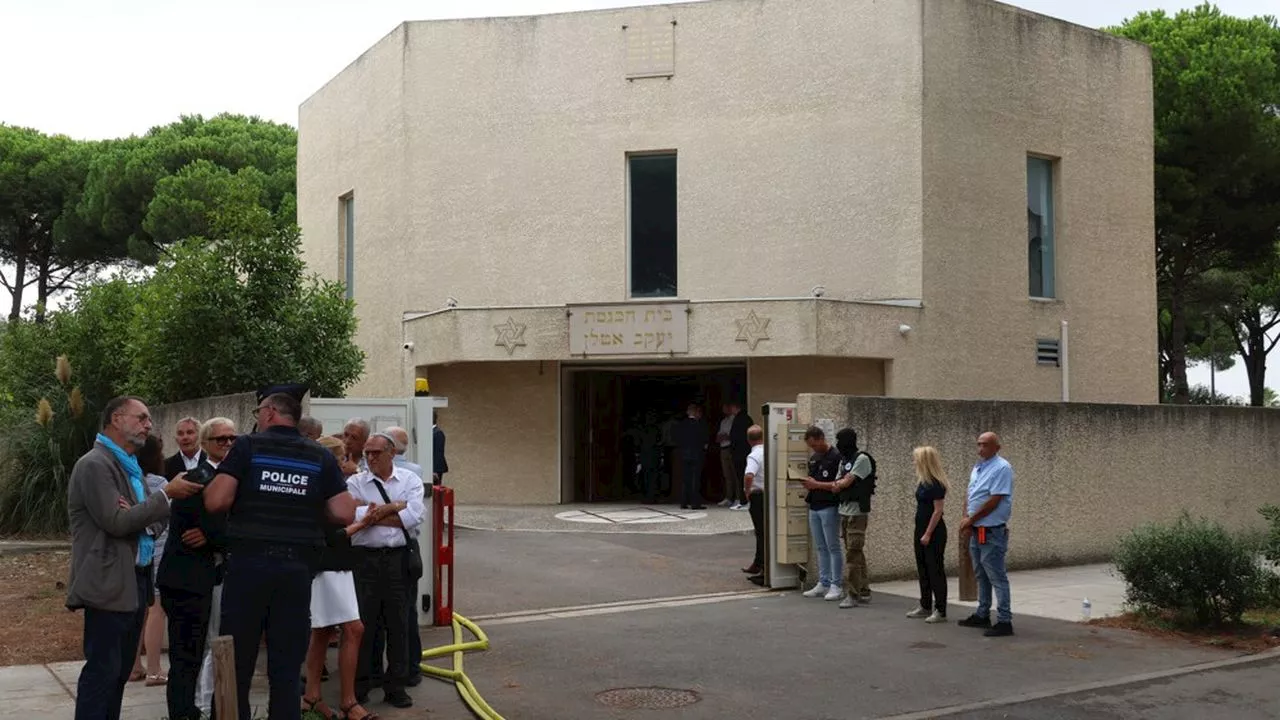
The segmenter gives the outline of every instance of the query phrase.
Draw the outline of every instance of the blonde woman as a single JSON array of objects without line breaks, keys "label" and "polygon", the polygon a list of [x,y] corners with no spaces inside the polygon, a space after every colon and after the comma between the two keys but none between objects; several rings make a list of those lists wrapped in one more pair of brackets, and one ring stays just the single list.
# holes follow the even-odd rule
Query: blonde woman
[{"label": "blonde woman", "polygon": [[918,484],[916,490],[917,509],[915,517],[913,540],[921,596],[918,607],[906,615],[910,618],[926,618],[926,623],[941,623],[946,621],[947,582],[944,567],[944,556],[948,532],[943,517],[944,500],[949,487],[938,451],[933,446],[916,447],[912,454]]}]

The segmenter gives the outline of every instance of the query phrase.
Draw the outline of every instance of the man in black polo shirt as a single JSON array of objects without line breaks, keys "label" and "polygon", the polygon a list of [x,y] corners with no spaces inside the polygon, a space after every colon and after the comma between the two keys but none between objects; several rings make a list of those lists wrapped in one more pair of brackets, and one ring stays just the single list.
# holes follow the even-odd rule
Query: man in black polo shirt
[{"label": "man in black polo shirt", "polygon": [[349,524],[354,520],[355,502],[349,494],[335,458],[319,444],[300,435],[295,425],[301,414],[300,402],[286,393],[275,393],[265,398],[254,411],[260,432],[238,438],[204,493],[206,508],[211,512],[228,512],[227,532],[229,555],[224,583],[221,632],[234,638],[239,717],[250,718],[249,691],[262,633],[267,640],[270,720],[299,720],[299,670],[305,659],[310,631],[309,614],[312,575],[324,542],[325,523]]},{"label": "man in black polo shirt", "polygon": [[812,453],[808,463],[808,477],[803,484],[808,490],[806,501],[809,506],[809,520],[811,535],[818,560],[819,571],[818,583],[809,590],[803,593],[804,597],[819,598],[830,601],[843,599],[842,579],[843,571],[840,518],[838,511],[839,499],[829,487],[839,475],[841,460],[840,453],[829,444],[823,430],[815,425],[806,429],[805,441]]}]

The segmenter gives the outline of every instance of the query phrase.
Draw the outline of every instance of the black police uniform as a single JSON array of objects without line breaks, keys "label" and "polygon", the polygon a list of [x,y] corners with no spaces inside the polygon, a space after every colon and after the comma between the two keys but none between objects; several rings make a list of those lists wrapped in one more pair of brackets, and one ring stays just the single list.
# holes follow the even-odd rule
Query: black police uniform
[{"label": "black police uniform", "polygon": [[305,660],[309,640],[311,583],[324,543],[326,501],[347,489],[334,456],[320,445],[300,435],[296,428],[277,426],[239,438],[217,470],[238,479],[236,495],[227,520],[228,558],[224,583],[220,633],[234,637],[239,717],[249,718],[249,690],[263,632],[267,637],[270,720],[297,720],[300,716],[299,669]]}]

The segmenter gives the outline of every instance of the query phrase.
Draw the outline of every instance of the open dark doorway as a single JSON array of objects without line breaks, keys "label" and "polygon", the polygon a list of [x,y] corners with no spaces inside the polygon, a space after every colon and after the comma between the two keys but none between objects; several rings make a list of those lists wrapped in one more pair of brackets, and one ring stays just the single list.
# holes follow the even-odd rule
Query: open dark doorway
[{"label": "open dark doorway", "polygon": [[700,485],[704,501],[715,502],[726,496],[715,432],[722,416],[722,405],[733,399],[745,404],[747,394],[745,366],[700,369],[584,370],[570,372],[568,387],[573,394],[573,502],[640,502],[644,500],[642,467],[658,455],[658,503],[679,502],[680,463],[671,441],[670,424],[684,416],[687,403],[696,401],[703,406],[708,436],[708,448]]}]

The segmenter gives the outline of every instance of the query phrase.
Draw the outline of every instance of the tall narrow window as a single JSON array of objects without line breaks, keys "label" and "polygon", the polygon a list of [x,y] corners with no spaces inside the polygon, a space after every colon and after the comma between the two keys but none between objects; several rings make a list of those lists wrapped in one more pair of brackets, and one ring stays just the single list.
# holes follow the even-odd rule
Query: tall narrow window
[{"label": "tall narrow window", "polygon": [[1053,171],[1054,164],[1051,160],[1028,156],[1027,161],[1027,200],[1029,291],[1030,297],[1055,298],[1055,237]]},{"label": "tall narrow window", "polygon": [[675,297],[677,293],[677,260],[676,155],[637,155],[629,157],[630,215],[630,296],[634,298],[661,297]]},{"label": "tall narrow window", "polygon": [[353,194],[348,194],[340,199],[342,231],[342,240],[343,274],[346,290],[346,298],[354,298],[354,265],[355,237],[354,198]]}]

